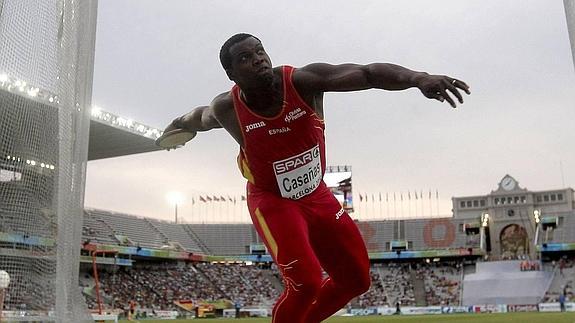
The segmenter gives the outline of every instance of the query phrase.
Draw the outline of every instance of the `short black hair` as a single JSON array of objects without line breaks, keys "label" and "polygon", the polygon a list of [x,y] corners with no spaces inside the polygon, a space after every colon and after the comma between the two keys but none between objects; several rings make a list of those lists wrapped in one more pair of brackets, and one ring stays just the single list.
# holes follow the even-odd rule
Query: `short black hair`
[{"label": "short black hair", "polygon": [[244,33],[239,33],[230,37],[222,46],[219,53],[220,61],[224,70],[230,69],[232,64],[232,58],[230,52],[230,48],[237,43],[242,41],[250,37],[252,37],[260,41],[257,37],[250,34]]}]

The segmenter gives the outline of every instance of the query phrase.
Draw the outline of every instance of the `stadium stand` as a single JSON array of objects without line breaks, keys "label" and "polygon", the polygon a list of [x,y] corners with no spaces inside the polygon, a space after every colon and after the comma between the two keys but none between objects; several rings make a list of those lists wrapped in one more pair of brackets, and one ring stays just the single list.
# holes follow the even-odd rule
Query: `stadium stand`
[{"label": "stadium stand", "polygon": [[545,293],[549,288],[553,277],[553,273],[545,270],[533,271],[521,271],[521,260],[509,260],[507,261],[479,262],[476,265],[476,273],[465,275],[463,283],[463,305],[486,304],[507,304],[511,305],[516,304],[536,304],[543,300]]},{"label": "stadium stand", "polygon": [[461,261],[454,261],[450,262],[434,262],[427,264],[423,263],[417,265],[417,275],[423,279],[425,283],[426,305],[430,306],[437,305],[441,305],[445,306],[452,305],[459,305],[461,288],[461,279],[463,275],[463,267]]},{"label": "stadium stand", "polygon": [[185,229],[185,226],[166,221],[155,220],[151,219],[145,219],[148,223],[164,235],[162,236],[169,237],[169,241],[177,242],[187,251],[195,253],[204,253],[204,251]]},{"label": "stadium stand", "polygon": [[[92,209],[86,209],[88,216],[94,217],[96,220],[100,220],[107,224],[110,227],[119,243],[126,245],[138,245],[142,247],[159,248],[167,244],[168,240],[167,237],[143,218],[134,216]],[[130,240],[124,241],[120,241],[122,236],[126,237]]]},{"label": "stadium stand", "polygon": [[416,305],[414,289],[410,276],[410,270],[411,272],[410,264],[406,263],[389,263],[384,266],[378,268],[383,284],[383,288],[387,294],[389,304],[395,304],[399,301],[403,305],[412,306]]},{"label": "stadium stand", "polygon": [[91,214],[84,210],[84,219],[82,235],[83,237],[83,241],[90,241],[95,243],[106,244],[110,244],[114,245],[119,242],[114,238],[114,234],[112,230],[103,220],[91,215]]},{"label": "stadium stand", "polygon": [[567,298],[572,300],[575,299],[575,258],[563,257],[556,261],[553,261],[546,266],[553,272],[553,280],[549,289],[545,295],[544,302],[558,302],[560,294],[564,294]]},{"label": "stadium stand", "polygon": [[376,306],[386,306],[390,305],[389,300],[380,271],[381,264],[372,265],[370,272],[371,280],[371,285],[369,290],[365,293],[359,296],[354,300],[352,300],[350,305],[360,307],[360,308]]},{"label": "stadium stand", "polygon": [[[519,260],[496,261],[486,254],[467,254],[468,248],[479,248],[479,234],[466,234],[465,224],[474,223],[475,219],[438,218],[434,219],[379,221],[357,221],[369,250],[377,257],[371,268],[372,285],[369,291],[350,302],[349,308],[385,307],[394,309],[398,301],[402,308],[412,306],[464,306],[480,304],[535,304],[541,301],[550,302],[556,301],[561,293],[565,293],[568,299],[574,299],[573,288],[575,271],[573,257],[557,258],[552,263],[548,256],[543,257],[547,262],[528,260],[529,255],[518,255]],[[199,257],[171,259],[157,259],[132,253],[132,266],[101,265],[101,281],[104,301],[109,307],[126,308],[129,300],[135,300],[140,311],[167,310],[183,310],[173,302],[180,300],[207,301],[229,300],[228,304],[239,303],[246,307],[269,309],[282,290],[281,276],[273,264],[262,267],[258,265],[245,265],[252,245],[261,245],[252,224],[181,224],[98,210],[87,209],[84,218],[83,238],[97,244],[117,246],[139,246],[153,250],[176,246],[176,251],[186,251]],[[574,241],[575,216],[571,213],[548,213],[547,216],[557,216],[557,228],[540,232],[539,243],[568,245]],[[90,308],[96,308],[94,286],[89,280],[93,278],[86,272],[80,282]],[[407,241],[405,254],[389,250],[394,240]],[[449,256],[433,256],[438,250],[447,251]]]},{"label": "stadium stand", "polygon": [[249,245],[252,243],[257,242],[257,234],[254,229],[252,224],[245,224],[183,224],[187,227],[188,231],[193,231],[197,237],[201,240],[206,247],[209,254],[216,255],[239,255],[249,253]]}]

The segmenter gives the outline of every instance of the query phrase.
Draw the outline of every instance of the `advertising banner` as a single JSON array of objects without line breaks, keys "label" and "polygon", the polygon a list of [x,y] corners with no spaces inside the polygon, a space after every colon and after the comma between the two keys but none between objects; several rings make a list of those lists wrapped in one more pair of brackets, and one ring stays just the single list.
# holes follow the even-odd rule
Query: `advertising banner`
[{"label": "advertising banner", "polygon": [[401,310],[401,314],[407,315],[411,315],[432,314],[442,314],[442,308],[439,306],[432,306],[428,307],[402,307]]},{"label": "advertising banner", "polygon": [[478,313],[506,313],[507,311],[507,305],[505,304],[492,304],[490,305],[474,305],[473,308],[473,312]]},{"label": "advertising banner", "polygon": [[378,315],[378,311],[377,308],[352,308],[350,312],[351,315],[356,316]]},{"label": "advertising banner", "polygon": [[524,305],[508,305],[508,312],[534,312],[538,311],[538,306],[534,304],[526,304]]},{"label": "advertising banner", "polygon": [[472,307],[462,306],[443,306],[442,309],[442,313],[446,314],[457,313],[468,313],[472,311],[473,309]]}]

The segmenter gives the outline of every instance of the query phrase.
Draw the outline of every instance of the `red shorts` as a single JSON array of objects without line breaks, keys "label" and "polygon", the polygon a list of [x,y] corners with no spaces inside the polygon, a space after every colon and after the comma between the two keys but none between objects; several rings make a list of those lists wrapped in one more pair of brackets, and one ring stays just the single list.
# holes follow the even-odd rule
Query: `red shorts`
[{"label": "red shorts", "polygon": [[[369,284],[369,260],[363,239],[356,225],[325,184],[323,181],[314,192],[298,200],[285,199],[276,194],[261,190],[252,184],[248,183],[247,203],[254,225],[282,274],[286,290],[274,308],[274,316],[282,316],[280,307],[285,308],[285,313],[291,313],[291,321],[286,318],[286,322],[297,322],[293,316],[295,309],[288,310],[286,307],[306,306],[300,301],[286,301],[297,295],[298,299],[317,292],[327,283],[333,284],[333,289],[343,294],[341,298],[341,307],[352,297],[362,293]],[[323,278],[322,268],[330,276],[326,279]],[[334,309],[325,309],[326,316]],[[312,299],[307,301],[316,302]]]}]

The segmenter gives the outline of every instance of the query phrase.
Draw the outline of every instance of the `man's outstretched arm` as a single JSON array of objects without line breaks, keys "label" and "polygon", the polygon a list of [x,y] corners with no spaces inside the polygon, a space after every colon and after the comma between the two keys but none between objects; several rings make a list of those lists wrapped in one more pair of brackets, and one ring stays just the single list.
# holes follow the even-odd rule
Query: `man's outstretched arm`
[{"label": "man's outstretched arm", "polygon": [[294,82],[299,91],[307,92],[354,91],[375,88],[389,90],[402,90],[417,86],[427,98],[436,99],[442,102],[446,100],[453,107],[457,107],[450,94],[456,97],[459,102],[463,104],[463,98],[459,90],[463,90],[470,95],[469,87],[465,82],[443,75],[433,75],[423,72],[413,71],[399,65],[384,63],[375,63],[366,65],[350,64],[333,65],[324,63],[314,63],[296,70],[294,77]]},{"label": "man's outstretched arm", "polygon": [[197,132],[206,131],[217,128],[222,128],[222,126],[215,116],[214,111],[214,106],[217,102],[217,98],[208,106],[200,106],[195,108],[190,112],[179,117],[175,119],[166,127],[165,132],[176,129],[182,129],[193,132]]}]

